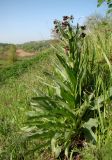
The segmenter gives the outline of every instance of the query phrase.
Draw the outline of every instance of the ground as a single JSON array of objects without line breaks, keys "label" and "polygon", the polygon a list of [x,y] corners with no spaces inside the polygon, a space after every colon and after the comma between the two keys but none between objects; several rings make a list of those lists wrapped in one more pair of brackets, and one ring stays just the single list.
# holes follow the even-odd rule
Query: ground
[{"label": "ground", "polygon": [[36,53],[32,52],[34,53],[27,52],[21,49],[17,49],[16,52],[17,56],[20,57],[28,57],[36,55]]}]

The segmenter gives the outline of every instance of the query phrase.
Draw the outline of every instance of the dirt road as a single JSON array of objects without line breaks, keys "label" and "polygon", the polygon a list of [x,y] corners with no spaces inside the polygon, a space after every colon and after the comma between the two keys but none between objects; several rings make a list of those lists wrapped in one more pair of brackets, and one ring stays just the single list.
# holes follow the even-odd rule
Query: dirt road
[{"label": "dirt road", "polygon": [[20,57],[28,57],[36,55],[37,54],[33,53],[27,52],[21,49],[17,49],[16,52],[17,56]]}]

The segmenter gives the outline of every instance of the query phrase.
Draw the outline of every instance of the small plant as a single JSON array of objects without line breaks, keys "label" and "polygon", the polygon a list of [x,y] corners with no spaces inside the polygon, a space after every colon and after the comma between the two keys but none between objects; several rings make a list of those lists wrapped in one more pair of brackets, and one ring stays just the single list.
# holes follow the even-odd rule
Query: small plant
[{"label": "small plant", "polygon": [[41,153],[45,150],[52,149],[52,155],[54,158],[67,159],[77,159],[81,157],[79,149],[83,148],[90,143],[94,145],[100,144],[99,139],[103,138],[107,131],[105,126],[106,122],[106,114],[105,110],[106,104],[110,99],[112,95],[111,80],[111,66],[105,54],[103,55],[105,62],[103,65],[100,65],[100,61],[97,60],[97,51],[94,45],[91,41],[89,37],[86,33],[86,26],[79,26],[78,23],[76,27],[72,26],[73,16],[64,16],[62,22],[56,20],[54,21],[55,29],[54,31],[58,34],[59,40],[60,38],[61,49],[56,55],[60,63],[55,64],[54,70],[54,74],[46,73],[46,76],[49,76],[53,80],[53,85],[47,84],[44,82],[42,82],[48,86],[48,92],[46,93],[41,92],[37,93],[37,97],[32,98],[32,110],[28,113],[27,128],[25,128],[26,136],[29,139],[38,139],[38,146],[34,149]]}]

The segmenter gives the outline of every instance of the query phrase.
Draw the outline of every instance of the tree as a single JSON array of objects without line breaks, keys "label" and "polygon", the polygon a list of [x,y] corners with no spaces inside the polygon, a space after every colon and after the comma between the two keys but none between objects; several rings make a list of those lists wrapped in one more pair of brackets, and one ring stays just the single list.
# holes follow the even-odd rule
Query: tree
[{"label": "tree", "polygon": [[86,18],[85,24],[87,27],[88,28],[90,29],[88,30],[97,30],[95,29],[103,30],[101,29],[105,30],[106,29],[111,30],[112,23],[112,19],[111,16],[107,15],[109,16],[103,16],[99,14],[94,14],[90,15],[90,16]]},{"label": "tree", "polygon": [[108,6],[108,10],[107,13],[112,13],[112,0],[98,0],[98,5],[96,6],[100,7],[105,1],[107,5]]}]

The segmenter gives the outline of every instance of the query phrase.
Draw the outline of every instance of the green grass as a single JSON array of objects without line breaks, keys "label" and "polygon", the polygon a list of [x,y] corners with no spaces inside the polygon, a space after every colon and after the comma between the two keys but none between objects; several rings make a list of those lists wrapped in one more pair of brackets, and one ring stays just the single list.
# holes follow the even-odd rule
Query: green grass
[{"label": "green grass", "polygon": [[29,68],[29,67],[33,66],[32,67],[37,63],[41,61],[46,58],[51,51],[51,50],[44,52],[40,54],[39,55],[32,58],[22,60],[18,61],[13,64],[9,64],[7,67],[3,67],[0,71],[0,83],[4,83],[8,80],[9,82],[9,78],[16,78],[25,72],[27,72]]},{"label": "green grass", "polygon": [[0,70],[9,66],[11,65],[5,60],[0,59]]},{"label": "green grass", "polygon": [[[39,81],[38,80],[37,76],[39,76],[46,77],[43,75],[43,71],[47,69],[47,70],[51,70],[52,68],[52,64],[53,54],[52,50],[51,52],[43,53],[37,57],[32,59],[33,60],[28,60],[28,65],[25,73],[22,67],[19,73],[21,74],[17,75],[10,75],[10,79],[8,76],[5,85],[2,84],[0,87],[0,150],[1,156],[0,158],[3,160],[7,160],[11,159],[11,157],[16,160],[20,158],[19,157],[24,155],[24,152],[27,152],[27,149],[23,146],[25,145],[23,141],[19,141],[20,139],[20,128],[24,126],[23,122],[24,123],[26,119],[26,112],[29,108],[30,99],[34,94],[35,96],[35,90],[40,88],[41,89],[43,88]],[[26,160],[28,159],[28,156],[26,156]],[[19,68],[16,68],[16,73],[18,69]],[[30,61],[31,65],[29,65]],[[11,70],[12,72],[12,68],[11,66]],[[7,72],[6,75],[7,77]],[[29,159],[30,160],[30,156]]]}]

